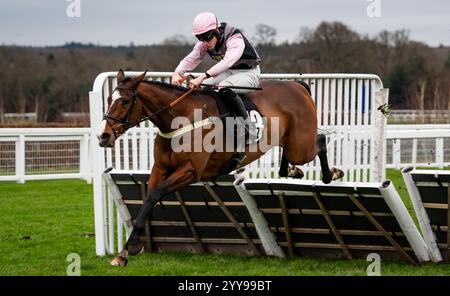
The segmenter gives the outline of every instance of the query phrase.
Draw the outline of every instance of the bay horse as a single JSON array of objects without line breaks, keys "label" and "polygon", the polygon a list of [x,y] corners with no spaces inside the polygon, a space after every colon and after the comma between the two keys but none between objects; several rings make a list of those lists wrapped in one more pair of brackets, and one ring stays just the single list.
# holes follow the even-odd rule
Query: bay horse
[{"label": "bay horse", "polygon": [[[213,97],[205,91],[189,89],[165,83],[144,80],[146,72],[136,77],[126,77],[123,71],[119,70],[117,77],[118,85],[108,99],[108,108],[98,135],[99,145],[103,147],[113,147],[115,140],[130,128],[148,118],[163,133],[171,133],[171,121],[178,116],[184,116],[193,121],[194,109],[201,109],[206,116],[219,116],[219,110]],[[295,165],[302,165],[314,160],[317,155],[320,160],[323,182],[328,183],[343,176],[343,172],[335,168],[331,170],[328,165],[325,135],[317,135],[317,118],[315,104],[311,96],[307,85],[294,81],[264,80],[260,86],[262,90],[249,93],[248,97],[257,107],[264,118],[278,118],[278,145],[283,148],[283,152],[279,174],[284,177],[288,175],[288,163]],[[132,232],[123,249],[110,263],[115,266],[127,266],[127,256],[137,254],[142,250],[143,244],[139,238],[144,229],[145,222],[150,219],[152,210],[158,201],[168,194],[195,182],[212,180],[221,174],[235,154],[231,152],[206,151],[178,152],[173,151],[171,140],[158,134],[154,140],[154,163],[148,183],[148,194],[136,218]],[[238,166],[242,167],[259,158],[266,152],[258,148],[251,153],[247,146],[245,152],[246,157]],[[269,119],[265,128],[267,137],[270,138],[271,124]]]}]

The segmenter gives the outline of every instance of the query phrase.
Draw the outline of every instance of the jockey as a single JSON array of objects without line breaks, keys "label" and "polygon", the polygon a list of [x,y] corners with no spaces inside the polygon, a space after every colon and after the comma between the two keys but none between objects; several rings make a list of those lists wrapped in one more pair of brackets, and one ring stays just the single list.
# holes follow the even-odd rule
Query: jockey
[{"label": "jockey", "polygon": [[[238,118],[241,117],[246,120],[248,115],[241,99],[238,94],[226,86],[236,86],[259,87],[260,71],[259,64],[261,59],[255,49],[240,31],[236,28],[226,23],[219,23],[215,15],[209,12],[203,12],[196,16],[193,23],[193,34],[198,40],[193,49],[179,64],[176,68],[172,77],[172,84],[181,85],[182,77],[184,73],[195,69],[202,61],[207,54],[218,63],[196,78],[190,81],[190,87],[197,87],[203,83],[213,85],[224,86],[218,90],[220,94],[227,101]],[[255,125],[247,119],[246,131],[249,139],[249,143],[252,143],[257,137]]]}]

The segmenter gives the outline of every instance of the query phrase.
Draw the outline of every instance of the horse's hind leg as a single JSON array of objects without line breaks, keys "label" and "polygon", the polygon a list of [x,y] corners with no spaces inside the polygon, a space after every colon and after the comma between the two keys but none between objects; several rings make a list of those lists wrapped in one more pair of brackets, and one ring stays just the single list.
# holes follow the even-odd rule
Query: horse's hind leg
[{"label": "horse's hind leg", "polygon": [[282,177],[287,177],[288,175],[288,164],[289,166],[288,160],[287,160],[285,151],[283,150],[281,162],[279,170],[279,176]]},{"label": "horse's hind leg", "polygon": [[327,157],[326,138],[324,135],[319,134],[317,137],[317,142],[316,142],[319,149],[318,155],[320,162],[322,174],[322,179],[323,183],[327,184],[331,182],[332,180],[332,174],[329,168]]},{"label": "horse's hind leg", "polygon": [[279,171],[279,176],[282,177],[288,177],[300,179],[304,177],[304,174],[302,170],[295,166],[289,166],[289,162],[286,156],[286,153],[284,149],[283,152],[280,166]]},{"label": "horse's hind leg", "polygon": [[332,180],[336,180],[342,178],[344,175],[343,171],[340,170],[334,167],[330,170],[327,157],[326,139],[325,135],[318,134],[317,137],[317,141],[316,143],[319,150],[318,155],[320,162],[322,174],[322,179],[323,183],[327,184],[331,182]]}]

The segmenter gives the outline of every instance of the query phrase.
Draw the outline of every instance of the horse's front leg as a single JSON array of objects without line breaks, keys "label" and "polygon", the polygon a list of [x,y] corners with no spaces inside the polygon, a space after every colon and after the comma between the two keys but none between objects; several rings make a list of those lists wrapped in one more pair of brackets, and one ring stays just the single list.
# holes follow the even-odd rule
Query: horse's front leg
[{"label": "horse's front leg", "polygon": [[151,212],[157,202],[167,194],[197,181],[198,181],[198,175],[190,159],[188,159],[169,176],[158,184],[155,189],[150,189],[145,200],[143,205],[139,211],[134,224],[133,230],[122,251],[115,257],[111,263],[114,266],[126,266],[128,255],[134,255],[142,251],[143,245],[139,237],[142,232],[143,232],[146,221],[151,218]]}]

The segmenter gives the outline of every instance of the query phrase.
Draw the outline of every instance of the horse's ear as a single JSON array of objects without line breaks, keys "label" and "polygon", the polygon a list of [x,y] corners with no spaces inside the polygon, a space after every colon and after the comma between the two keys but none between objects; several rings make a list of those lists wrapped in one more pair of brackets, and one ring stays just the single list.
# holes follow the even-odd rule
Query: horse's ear
[{"label": "horse's ear", "polygon": [[132,82],[132,86],[130,87],[134,88],[138,88],[137,87],[145,78],[145,76],[147,72],[147,69],[145,72],[140,75],[135,77]]},{"label": "horse's ear", "polygon": [[118,83],[122,82],[125,78],[125,75],[123,70],[121,69],[120,68],[117,74],[117,81]]},{"label": "horse's ear", "polygon": [[146,74],[148,70],[145,71],[145,72],[135,78],[136,81],[139,82],[143,81],[145,78]]},{"label": "horse's ear", "polygon": [[145,78],[145,76],[147,72],[147,69],[145,72],[140,75],[135,77],[132,82],[132,87],[137,87],[141,81],[142,82]]}]

